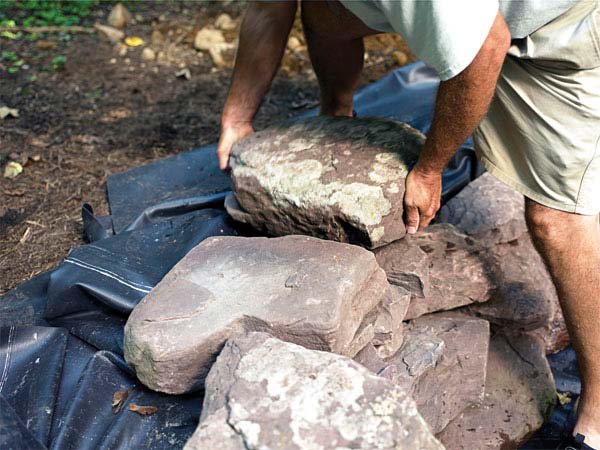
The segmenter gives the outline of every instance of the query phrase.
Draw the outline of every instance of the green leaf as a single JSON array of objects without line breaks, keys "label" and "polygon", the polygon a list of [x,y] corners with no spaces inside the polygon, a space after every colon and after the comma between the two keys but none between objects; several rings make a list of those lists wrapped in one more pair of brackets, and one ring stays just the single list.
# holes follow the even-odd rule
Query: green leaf
[{"label": "green leaf", "polygon": [[15,52],[14,52],[6,50],[2,51],[2,58],[5,60],[12,62],[17,61],[19,58]]},{"label": "green leaf", "polygon": [[2,37],[13,40],[19,39],[21,37],[21,33],[16,33],[9,31],[4,31],[0,32],[0,37]]},{"label": "green leaf", "polygon": [[7,69],[8,73],[9,73],[13,74],[18,72],[19,71],[19,67],[10,67]]}]

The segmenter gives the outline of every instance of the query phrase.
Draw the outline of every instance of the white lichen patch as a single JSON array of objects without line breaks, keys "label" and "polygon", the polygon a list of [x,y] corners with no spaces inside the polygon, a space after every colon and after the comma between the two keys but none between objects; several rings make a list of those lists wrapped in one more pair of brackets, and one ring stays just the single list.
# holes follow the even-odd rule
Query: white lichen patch
[{"label": "white lichen patch", "polygon": [[387,193],[388,192],[392,194],[396,194],[399,193],[400,189],[398,184],[396,183],[391,183],[387,189]]},{"label": "white lichen patch", "polygon": [[398,154],[390,152],[380,153],[375,156],[375,163],[373,163],[372,169],[369,175],[369,179],[375,183],[380,184],[384,184],[389,182],[405,178],[408,173],[408,169],[404,163],[403,163]]},{"label": "white lichen patch", "polygon": [[374,228],[371,232],[371,238],[373,242],[377,242],[384,236],[385,232],[385,227],[383,226],[382,226]]},{"label": "white lichen patch", "polygon": [[[320,178],[324,170],[323,166],[319,161],[312,159],[297,161],[268,160],[265,155],[254,157],[255,151],[244,153],[244,161],[245,165],[236,167],[236,176],[255,178],[266,192],[270,193],[274,205],[281,208],[291,205],[297,208],[317,209],[326,207],[337,206],[344,215],[354,221],[370,227],[379,224],[384,216],[388,215],[392,205],[385,196],[381,187],[356,182],[347,184],[339,181],[328,183],[323,183]],[[257,164],[260,159],[261,163]]]}]

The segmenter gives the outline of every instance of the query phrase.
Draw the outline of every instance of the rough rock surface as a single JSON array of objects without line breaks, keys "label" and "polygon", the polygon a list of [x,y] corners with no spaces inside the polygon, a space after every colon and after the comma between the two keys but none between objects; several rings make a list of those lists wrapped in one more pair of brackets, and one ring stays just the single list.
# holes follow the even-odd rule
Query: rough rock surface
[{"label": "rough rock surface", "polygon": [[[389,381],[371,374],[368,370],[351,360],[342,356],[311,350],[281,341],[263,333],[250,333],[228,341],[207,378],[206,393],[199,427],[186,445],[185,450],[220,448],[240,450],[255,449],[288,450],[301,449],[407,449],[435,450],[444,448],[433,436],[408,395],[398,386]],[[226,443],[213,448],[210,443]]]},{"label": "rough rock surface", "polygon": [[451,309],[477,302],[484,302],[488,300],[492,283],[488,271],[490,263],[486,254],[476,241],[461,233],[453,226],[446,224],[439,224],[431,226],[422,232],[405,238],[375,251],[377,261],[385,271],[391,284],[411,292],[411,300],[406,319],[412,319],[428,313]]},{"label": "rough rock surface", "polygon": [[464,188],[441,208],[438,219],[439,222],[452,224],[465,233],[484,242],[489,246],[501,243],[507,243],[527,233],[527,228],[524,218],[524,197],[488,173],[485,173]]},{"label": "rough rock surface", "polygon": [[542,260],[533,246],[528,233],[508,244],[497,244],[492,250],[497,262],[496,273],[496,288],[492,291],[491,300],[487,303],[469,306],[466,310],[470,313],[486,319],[499,326],[513,330],[530,331],[539,336],[544,341],[547,353],[553,353],[565,347],[570,341],[555,288]]},{"label": "rough rock surface", "polygon": [[280,125],[252,134],[233,146],[231,157],[232,178],[236,202],[229,200],[228,210],[234,219],[247,223],[259,230],[273,235],[304,234],[344,242],[357,243],[373,249],[403,237],[405,232],[402,216],[404,178],[418,157],[425,137],[418,131],[403,123],[380,119],[331,117],[321,116],[293,124]]},{"label": "rough rock surface", "polygon": [[483,399],[488,355],[489,333],[489,322],[480,319],[455,317],[434,314],[422,317],[411,322],[405,340],[405,344],[397,354],[389,360],[390,365],[378,374],[390,379],[406,389],[414,399],[420,413],[436,434],[443,430],[451,420],[458,416],[465,408],[479,404]]},{"label": "rough rock surface", "polygon": [[371,348],[375,355],[379,358],[388,358],[397,352],[403,343],[405,332],[405,327],[403,321],[406,315],[411,297],[409,292],[398,288],[393,290],[394,294],[386,296],[383,300],[376,308],[366,315],[355,336],[354,341],[358,351],[349,352],[352,354],[357,354],[368,347]]},{"label": "rough rock surface", "polygon": [[468,312],[484,318],[499,326],[517,330],[528,330],[539,336],[545,343],[547,353],[554,353],[568,345],[569,339],[556,292],[550,276],[541,258],[533,246],[525,223],[523,195],[513,190],[487,172],[466,187],[443,207],[440,213],[439,222],[451,223],[468,235],[479,240],[490,252],[496,262],[490,271],[493,275],[495,287],[491,294],[491,299],[488,303],[474,305],[468,308]]},{"label": "rough rock surface", "polygon": [[366,316],[380,304],[389,305],[402,301],[388,283],[384,272],[379,267],[372,253],[360,247],[303,236],[288,236],[280,238],[215,237],[205,240],[186,255],[140,303],[131,314],[125,328],[124,349],[126,361],[135,369],[140,380],[151,389],[169,393],[183,393],[202,387],[204,377],[226,340],[245,331],[266,331],[280,338],[310,348],[353,356],[363,347],[355,342],[355,337]]},{"label": "rough rock surface", "polygon": [[448,450],[486,450],[517,449],[538,429],[542,426],[545,417],[549,415],[556,400],[556,391],[551,371],[544,354],[543,343],[537,338],[526,335],[507,336],[499,334],[491,340],[488,363],[485,399],[481,405],[469,408],[449,424],[438,436]]},{"label": "rough rock surface", "polygon": [[420,413],[436,434],[442,431],[450,421],[456,417],[466,408],[480,403],[483,399],[488,354],[489,332],[489,325],[487,321],[463,315],[442,313],[424,316],[409,323],[402,349],[390,358],[383,360],[367,348],[360,352],[355,359],[377,374],[394,382],[402,387],[413,397]]}]

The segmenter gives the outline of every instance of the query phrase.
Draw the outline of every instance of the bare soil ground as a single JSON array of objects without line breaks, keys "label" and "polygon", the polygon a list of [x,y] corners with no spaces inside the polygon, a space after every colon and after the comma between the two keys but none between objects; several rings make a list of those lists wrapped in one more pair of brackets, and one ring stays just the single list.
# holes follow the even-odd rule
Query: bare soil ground
[{"label": "bare soil ground", "polygon": [[[196,147],[212,143],[218,139],[221,108],[226,95],[234,56],[233,50],[225,54],[225,65],[216,67],[210,56],[193,49],[194,34],[204,26],[212,26],[217,16],[226,11],[237,23],[236,29],[224,32],[228,42],[236,42],[241,12],[238,4],[194,2],[161,3],[141,2],[130,5],[135,18],[125,31],[128,36],[140,36],[146,43],[141,47],[128,47],[123,44],[112,45],[97,34],[44,35],[37,41],[0,39],[0,48],[20,55],[28,67],[10,74],[5,61],[0,60],[0,105],[18,109],[20,117],[0,119],[0,168],[2,172],[9,161],[23,164],[24,172],[12,179],[0,177],[0,294],[41,272],[56,266],[72,248],[83,244],[80,212],[83,201],[92,204],[98,214],[109,214],[105,193],[105,182],[109,175]],[[317,105],[318,88],[305,47],[301,24],[297,20],[292,33],[301,45],[286,50],[282,68],[262,106],[255,123],[257,129]],[[380,35],[367,39],[363,84],[379,78],[394,68],[415,60],[398,36]],[[94,21],[104,22],[111,6],[99,5],[85,25],[91,26]],[[64,70],[47,69],[56,55],[67,56]],[[158,57],[148,62],[142,58],[143,47],[151,47]],[[176,72],[189,68],[190,78],[176,77]]]}]

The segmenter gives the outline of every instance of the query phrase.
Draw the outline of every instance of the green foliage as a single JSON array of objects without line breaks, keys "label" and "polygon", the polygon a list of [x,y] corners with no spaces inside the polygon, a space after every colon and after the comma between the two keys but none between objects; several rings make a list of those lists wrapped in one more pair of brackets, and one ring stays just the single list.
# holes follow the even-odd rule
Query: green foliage
[{"label": "green foliage", "polygon": [[54,57],[52,60],[52,67],[55,71],[59,71],[64,69],[67,59],[67,57],[63,55],[59,55],[61,56]]},{"label": "green foliage", "polygon": [[1,54],[2,59],[10,64],[10,67],[7,68],[7,72],[12,74],[17,73],[20,69],[25,63],[25,60],[19,57],[15,52],[4,50]]},{"label": "green foliage", "polygon": [[0,23],[7,20],[11,20],[19,25],[28,27],[37,26],[69,26],[78,24],[82,18],[89,16],[92,6],[97,3],[97,0],[0,0]]},{"label": "green foliage", "polygon": [[2,55],[2,59],[9,62],[15,62],[19,60],[19,59],[18,55],[14,52],[6,50],[3,50],[1,54]]}]

